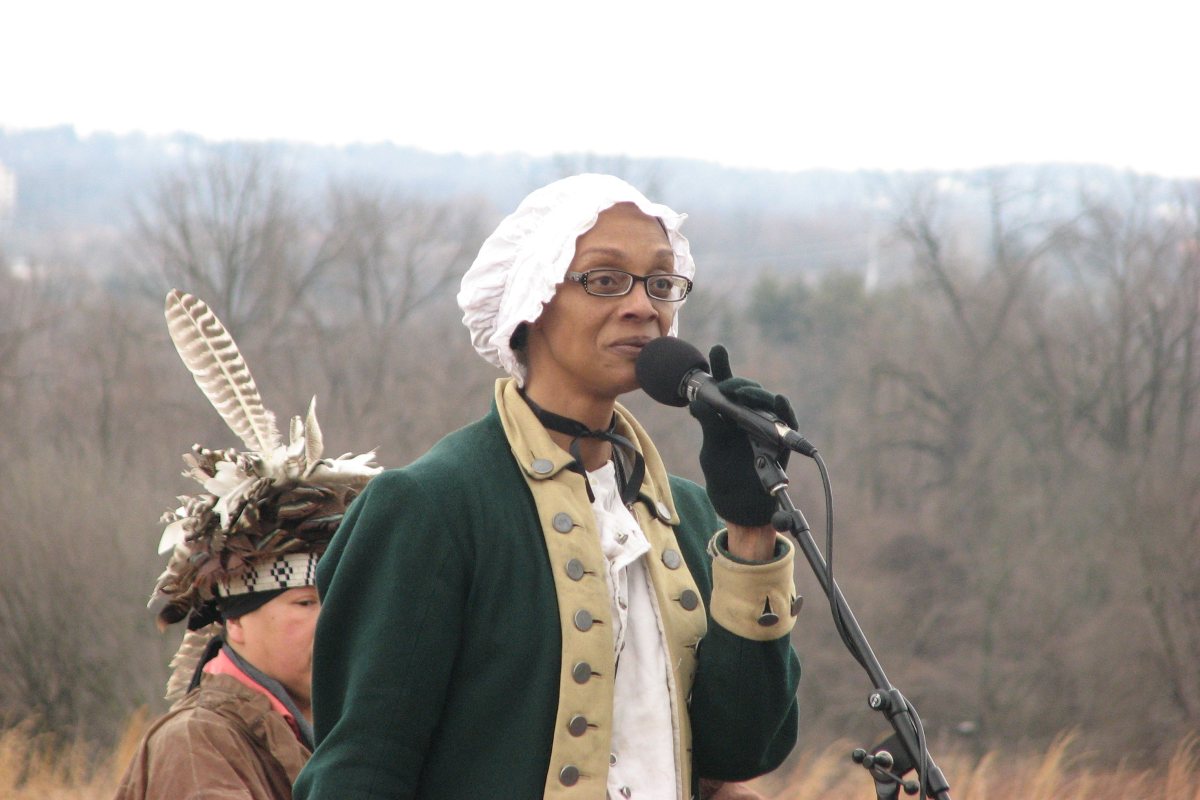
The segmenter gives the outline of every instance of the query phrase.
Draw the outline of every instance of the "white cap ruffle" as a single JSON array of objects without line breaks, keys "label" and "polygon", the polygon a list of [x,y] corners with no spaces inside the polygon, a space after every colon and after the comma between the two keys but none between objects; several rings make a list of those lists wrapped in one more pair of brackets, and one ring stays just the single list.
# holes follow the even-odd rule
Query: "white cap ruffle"
[{"label": "white cap ruffle", "polygon": [[[623,180],[610,175],[580,174],[553,182],[529,194],[512,214],[505,217],[485,242],[463,279],[457,299],[476,350],[488,361],[512,375],[523,386],[526,373],[508,343],[520,323],[532,322],[539,318],[543,305],[552,299],[573,258],[577,238],[593,226],[601,212],[618,203],[630,202],[646,215],[660,219],[675,257],[675,272],[691,279],[696,271],[688,240],[678,231],[687,215],[648,200],[641,192]],[[679,313],[675,315],[668,335],[677,335]]]}]

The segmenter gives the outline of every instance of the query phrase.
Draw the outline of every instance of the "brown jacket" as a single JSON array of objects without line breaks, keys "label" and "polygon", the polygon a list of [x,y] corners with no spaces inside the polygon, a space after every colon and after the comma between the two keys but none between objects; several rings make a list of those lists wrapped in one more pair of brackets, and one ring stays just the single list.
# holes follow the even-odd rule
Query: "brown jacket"
[{"label": "brown jacket", "polygon": [[292,783],[311,753],[298,739],[286,720],[272,708],[268,698],[227,675],[205,675],[200,685],[175,704],[169,712],[155,722],[144,737],[118,789],[115,800],[292,800]]}]

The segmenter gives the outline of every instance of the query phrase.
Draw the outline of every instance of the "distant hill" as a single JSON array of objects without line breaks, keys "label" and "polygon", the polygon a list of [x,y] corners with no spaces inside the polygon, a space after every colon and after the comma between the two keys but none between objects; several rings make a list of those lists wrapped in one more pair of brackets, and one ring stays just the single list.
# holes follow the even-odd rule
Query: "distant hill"
[{"label": "distant hill", "polygon": [[[860,203],[863,198],[863,174],[829,171],[791,173],[727,168],[709,162],[681,159],[656,160],[574,154],[538,158],[517,154],[471,156],[437,153],[385,143],[333,147],[281,141],[264,144],[292,165],[301,179],[319,181],[330,175],[361,175],[391,181],[414,193],[437,197],[479,195],[506,209],[533,188],[570,171],[608,171],[619,174],[670,203],[709,210],[754,209],[808,213],[835,206]],[[0,130],[0,160],[16,174],[20,187],[19,224],[38,224],[68,216],[93,222],[114,221],[114,209],[121,199],[158,171],[199,150],[229,146],[230,142],[211,142],[186,133],[154,137],[138,134],[97,133],[82,137],[67,126],[32,130]]]},{"label": "distant hill", "polygon": [[[381,182],[409,194],[443,200],[461,197],[481,198],[495,209],[497,219],[532,189],[563,175],[586,171],[610,172],[622,176],[654,198],[691,214],[686,231],[705,263],[722,271],[864,269],[879,229],[881,189],[891,182],[912,178],[898,173],[820,171],[784,172],[727,168],[713,163],[683,159],[641,159],[591,154],[565,154],[540,158],[517,154],[471,156],[436,153],[384,143],[335,147],[280,141],[257,145],[271,150],[303,189],[317,192],[331,177]],[[164,136],[97,134],[81,136],[67,126],[45,129],[0,131],[0,160],[16,177],[16,204],[8,224],[10,254],[40,237],[100,229],[115,239],[128,226],[130,201],[146,190],[157,175],[173,170],[182,160],[215,149],[241,146],[235,142],[211,142],[187,133]],[[1035,165],[1006,169],[1039,175],[1037,180],[1061,187],[1088,179],[1111,180],[1115,171],[1102,167]],[[954,186],[970,186],[981,173],[944,174]],[[1073,203],[1065,192],[1053,202]]]}]

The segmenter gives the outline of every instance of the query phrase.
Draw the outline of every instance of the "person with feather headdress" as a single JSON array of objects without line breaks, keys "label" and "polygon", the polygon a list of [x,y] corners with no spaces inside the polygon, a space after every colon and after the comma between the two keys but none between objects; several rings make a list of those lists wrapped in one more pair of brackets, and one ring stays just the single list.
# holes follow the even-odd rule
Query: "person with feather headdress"
[{"label": "person with feather headdress", "polygon": [[196,445],[184,458],[188,474],[204,491],[181,499],[180,507],[165,515],[160,553],[172,553],[167,567],[156,583],[149,605],[161,630],[185,620],[187,631],[174,659],[166,696],[173,704],[145,733],[116,793],[116,800],[185,800],[189,798],[237,798],[241,800],[290,800],[292,784],[313,750],[311,698],[313,638],[320,604],[315,585],[315,568],[349,504],[380,469],[373,464],[374,453],[325,459],[313,401],[305,418],[293,417],[288,445],[283,441],[231,336],[201,299],[174,290],[167,296],[166,315],[173,342],[202,390],[248,450],[209,450]]}]

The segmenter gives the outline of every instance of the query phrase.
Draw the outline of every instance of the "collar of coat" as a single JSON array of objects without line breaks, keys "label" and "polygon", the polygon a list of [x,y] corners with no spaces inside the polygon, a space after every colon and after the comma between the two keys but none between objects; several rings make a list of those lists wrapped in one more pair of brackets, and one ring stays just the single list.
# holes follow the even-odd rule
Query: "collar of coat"
[{"label": "collar of coat", "polygon": [[[573,457],[552,440],[549,434],[523,399],[514,380],[510,378],[497,380],[495,388],[495,404],[516,460],[528,478],[536,482],[551,479],[574,463]],[[639,494],[639,500],[661,521],[672,526],[679,525],[679,520],[670,489],[666,469],[650,437],[629,411],[618,402],[615,406],[616,423],[614,432],[630,440],[643,456],[645,463],[645,475]]]},{"label": "collar of coat", "polygon": [[[287,696],[286,691],[281,685],[251,667],[247,669],[242,666],[250,667],[226,645],[204,666],[204,673],[211,675],[226,675],[233,678],[249,689],[267,698],[273,710],[283,717],[299,741],[311,750],[313,746],[313,739],[310,725],[307,731],[302,723],[308,722],[300,717]],[[263,684],[263,678],[274,684],[271,688]],[[281,699],[273,688],[285,695]],[[250,671],[257,672],[258,676],[251,676]],[[284,697],[289,701],[285,704]]]}]

